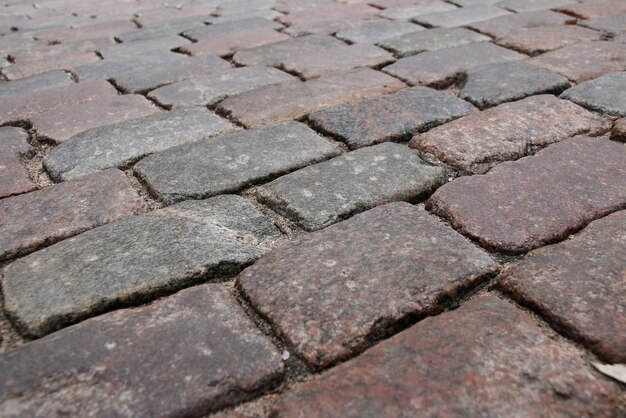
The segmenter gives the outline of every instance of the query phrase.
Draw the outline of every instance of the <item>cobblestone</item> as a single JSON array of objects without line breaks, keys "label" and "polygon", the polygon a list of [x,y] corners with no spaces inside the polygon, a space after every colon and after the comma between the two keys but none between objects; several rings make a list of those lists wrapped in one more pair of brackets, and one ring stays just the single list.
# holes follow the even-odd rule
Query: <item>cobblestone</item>
[{"label": "cobblestone", "polygon": [[518,13],[523,12],[535,11],[538,10],[553,9],[557,7],[569,5],[574,2],[571,0],[505,0],[497,3],[498,6]]},{"label": "cobblestone", "polygon": [[515,31],[526,28],[533,28],[547,26],[572,24],[576,22],[576,19],[566,15],[548,10],[535,11],[502,16],[491,19],[469,24],[468,27],[495,38],[500,38],[508,35]]},{"label": "cobblestone", "polygon": [[423,15],[419,15],[413,18],[414,22],[430,27],[450,27],[465,26],[472,23],[511,14],[509,11],[494,6],[486,5],[475,5],[452,10]]},{"label": "cobblestone", "polygon": [[558,7],[557,10],[566,12],[567,13],[585,19],[589,19],[602,16],[611,15],[617,13],[626,13],[626,5],[620,0],[585,0],[580,3],[574,3],[564,6]]},{"label": "cobblestone", "polygon": [[[391,6],[384,10],[380,15],[381,16],[389,19],[400,20],[411,20],[411,19],[421,15],[447,11],[457,9],[454,5],[443,1],[435,0],[421,3],[423,2],[403,2],[407,5],[398,5],[395,7]],[[381,4],[381,2],[376,2],[376,4]]]},{"label": "cobblestone", "polygon": [[260,240],[278,233],[277,229],[247,201],[237,196],[222,196],[204,201],[185,202],[151,213],[133,217],[91,230],[15,261],[4,269],[3,287],[6,313],[24,335],[38,337],[117,306],[136,303],[210,279],[216,279],[236,273],[262,255],[267,250],[258,244]]},{"label": "cobblestone", "polygon": [[619,141],[626,142],[626,118],[622,118],[616,122],[611,134],[611,139],[613,139]]},{"label": "cobblestone", "polygon": [[417,54],[422,52],[455,47],[477,42],[490,41],[489,37],[485,36],[464,28],[436,28],[430,30],[402,35],[379,43],[379,45],[386,49],[391,50],[399,56],[404,57]]},{"label": "cobblestone", "polygon": [[626,337],[621,330],[621,324],[626,323],[626,288],[622,280],[626,267],[626,261],[623,256],[626,252],[626,211],[621,211],[594,222],[570,240],[551,246],[535,250],[505,273],[499,280],[499,285],[522,303],[534,307],[550,321],[568,330],[604,360],[609,363],[626,363]]},{"label": "cobblestone", "polygon": [[[534,156],[500,165],[484,176],[462,177],[439,189],[427,203],[427,208],[450,221],[454,227],[489,248],[504,253],[517,254],[559,241],[596,219],[615,211],[626,208],[626,185],[623,181],[626,168],[626,151],[623,145],[613,141],[583,137],[578,137],[548,147]],[[480,199],[468,198],[480,195]]]},{"label": "cobblestone", "polygon": [[626,91],[626,72],[615,72],[596,79],[584,82],[565,91],[561,96],[591,110],[597,111],[606,114],[618,116],[626,116],[626,98],[623,92]]},{"label": "cobblestone", "polygon": [[618,35],[626,32],[626,11],[623,13],[610,15],[610,16],[601,17],[581,22],[580,24],[589,28],[607,33],[611,35]]},{"label": "cobblestone", "polygon": [[335,35],[339,38],[352,43],[369,43],[373,44],[386,39],[423,30],[425,29],[421,26],[406,22],[394,22],[382,20],[363,24],[355,28],[339,32]]},{"label": "cobblestone", "polygon": [[210,54],[224,56],[230,55],[241,49],[251,48],[273,43],[284,40],[290,39],[289,36],[283,34],[270,27],[257,28],[249,29],[203,39],[196,43],[184,46],[180,50],[191,55],[206,55]]},{"label": "cobblestone", "polygon": [[22,156],[32,155],[34,150],[28,143],[29,134],[22,129],[13,127],[0,127],[0,198],[28,192],[38,188],[36,184],[31,180],[28,172],[22,162]]},{"label": "cobblestone", "polygon": [[529,28],[522,28],[496,40],[498,44],[505,47],[514,49],[533,56],[546,52],[558,49],[569,45],[602,40],[602,34],[596,31],[573,25],[555,25],[551,26],[544,26]]},{"label": "cobblestone", "polygon": [[35,75],[43,72],[55,70],[69,70],[76,66],[88,63],[99,62],[100,60],[98,56],[91,52],[77,52],[64,54],[60,56],[51,56],[44,59],[39,59],[19,61],[2,70],[2,73],[10,80],[16,80]]},{"label": "cobblestone", "polygon": [[376,15],[380,10],[365,4],[357,4],[351,5],[339,3],[331,6],[299,11],[294,12],[277,18],[278,21],[288,26],[283,32],[293,36],[300,36],[308,34],[331,34],[340,31],[360,26],[362,23],[377,19]]}]

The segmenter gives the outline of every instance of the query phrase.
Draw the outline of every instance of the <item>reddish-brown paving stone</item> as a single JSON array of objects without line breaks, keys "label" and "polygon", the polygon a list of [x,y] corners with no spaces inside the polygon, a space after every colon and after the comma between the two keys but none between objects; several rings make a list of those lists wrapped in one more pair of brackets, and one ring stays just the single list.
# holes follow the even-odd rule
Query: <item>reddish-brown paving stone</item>
[{"label": "reddish-brown paving stone", "polygon": [[497,3],[498,6],[518,13],[539,10],[552,9],[576,3],[579,0],[504,0]]},{"label": "reddish-brown paving stone", "polygon": [[570,45],[565,47],[542,55],[531,59],[528,63],[545,68],[552,71],[558,72],[574,82],[580,82],[599,77],[605,74],[612,72],[626,70],[626,44],[615,42],[599,41]]},{"label": "reddish-brown paving stone", "polygon": [[587,346],[605,361],[611,363],[626,363],[626,335],[623,331],[623,326],[626,322],[626,257],[626,211],[621,211],[593,222],[585,229],[571,239],[555,245],[534,250],[521,261],[506,271],[499,279],[499,286],[521,303],[535,308],[546,318]]},{"label": "reddish-brown paving stone", "polygon": [[109,169],[83,178],[59,184],[37,191],[0,200],[0,259],[6,259],[29,253],[39,248],[109,222],[143,212],[147,209],[145,203],[132,188],[123,173],[116,169]]},{"label": "reddish-brown paving stone", "polygon": [[415,136],[409,145],[425,154],[432,156],[465,172],[476,173],[483,173],[503,161],[518,159],[550,144],[581,134],[599,135],[609,130],[611,125],[609,120],[604,118],[568,101],[559,99],[550,94],[530,97],[513,103],[506,103],[479,113],[473,114],[433,129],[428,132]]},{"label": "reddish-brown paving stone", "polygon": [[366,347],[368,340],[410,318],[436,311],[445,299],[453,297],[498,269],[498,265],[485,253],[431,215],[407,203],[393,203],[373,209],[346,221],[304,238],[295,244],[283,247],[261,258],[239,276],[238,284],[250,302],[293,347],[297,354],[314,366],[323,367],[350,356]]},{"label": "reddish-brown paving stone", "polygon": [[208,25],[199,26],[187,31],[183,32],[183,36],[193,40],[198,41],[205,39],[209,39],[218,38],[229,34],[233,34],[242,31],[247,31],[252,29],[265,28],[278,29],[282,28],[282,25],[270,19],[252,17],[238,20]]},{"label": "reddish-brown paving stone", "polygon": [[398,57],[404,57],[427,51],[432,51],[440,49],[456,47],[477,42],[491,41],[489,37],[467,29],[466,28],[438,28],[407,34],[377,43],[384,48],[393,51]]},{"label": "reddish-brown paving stone", "polygon": [[412,20],[428,27],[451,27],[464,26],[473,23],[512,14],[512,13],[501,8],[489,5],[475,5],[452,10],[415,16]]},{"label": "reddish-brown paving stone", "polygon": [[[440,0],[428,0],[425,1],[389,2],[389,7],[380,13],[380,16],[390,19],[397,20],[407,20],[427,14],[447,11],[456,9],[456,6]],[[371,5],[378,4],[378,2],[372,2]]]},{"label": "reddish-brown paving stone", "polygon": [[59,41],[95,39],[105,37],[112,37],[116,35],[137,28],[134,23],[129,20],[127,21],[112,21],[99,23],[71,28],[57,28],[36,34],[36,38],[41,41],[52,42]]},{"label": "reddish-brown paving stone", "polygon": [[424,30],[424,27],[408,22],[380,20],[365,23],[355,28],[336,33],[335,36],[351,43],[366,43],[373,44],[391,38],[409,33],[413,33]]},{"label": "reddish-brown paving stone", "polygon": [[533,56],[549,51],[561,48],[568,45],[601,40],[603,35],[599,32],[578,26],[574,25],[554,25],[529,28],[522,28],[495,40],[499,45],[517,50]]},{"label": "reddish-brown paving stone", "polygon": [[433,87],[445,87],[451,84],[467,71],[478,67],[525,59],[527,57],[518,53],[487,42],[479,42],[452,48],[439,49],[400,59],[395,63],[384,68],[384,71],[413,85],[425,85]]},{"label": "reddish-brown paving stone", "polygon": [[208,55],[210,54],[223,56],[233,54],[238,50],[256,47],[288,39],[290,39],[290,37],[277,31],[272,28],[265,27],[257,28],[229,33],[207,39],[203,39],[193,44],[182,46],[181,51],[191,55]]},{"label": "reddish-brown paving stone", "polygon": [[0,127],[0,198],[32,191],[38,188],[36,184],[31,180],[28,173],[21,160],[21,156],[30,154],[34,151],[28,143],[29,136],[27,132],[19,128],[13,127]]},{"label": "reddish-brown paving stone", "polygon": [[85,322],[19,348],[0,358],[0,416],[33,416],[39,414],[46,416],[200,416],[247,399],[256,391],[263,389],[280,379],[284,370],[278,351],[245,314],[233,296],[219,285],[206,285],[183,291],[145,307],[117,311]]},{"label": "reddish-brown paving stone", "polygon": [[469,25],[469,27],[480,32],[496,38],[500,38],[506,36],[515,31],[525,28],[531,28],[555,25],[562,25],[575,23],[576,19],[563,14],[548,10],[537,11],[513,14],[475,23]]},{"label": "reddish-brown paving stone", "polygon": [[264,87],[228,98],[220,103],[219,108],[247,127],[253,127],[276,122],[302,118],[307,114],[317,109],[367,98],[382,94],[392,93],[405,87],[404,83],[385,74],[369,69],[357,69],[347,72],[328,76],[307,82],[293,81]]},{"label": "reddish-brown paving stone", "polygon": [[136,58],[138,54],[145,54],[146,52],[158,50],[167,51],[183,47],[191,43],[188,39],[174,35],[145,39],[99,48],[98,52],[104,60],[115,60],[119,61],[125,58],[132,61]]},{"label": "reddish-brown paving stone", "polygon": [[313,33],[322,34],[330,34],[358,26],[364,22],[377,19],[376,15],[380,12],[380,10],[365,4],[357,4],[353,5],[341,4],[337,4],[329,7],[323,7],[295,12],[277,18],[278,21],[288,26],[283,32],[290,34],[292,36],[300,36]]},{"label": "reddish-brown paving stone", "polygon": [[611,139],[619,141],[626,142],[626,118],[623,118],[618,120],[615,124],[611,133]]},{"label": "reddish-brown paving stone", "polygon": [[34,116],[40,114],[65,106],[84,102],[96,99],[100,99],[105,96],[117,96],[118,92],[111,84],[105,81],[88,81],[80,83],[37,91],[21,95],[16,94],[4,97],[0,105],[0,123],[4,124],[19,121],[28,121]]},{"label": "reddish-brown paving stone", "polygon": [[423,417],[510,416],[529,417],[544,416],[617,417],[625,409],[618,385],[599,378],[577,351],[560,345],[542,331],[528,315],[513,305],[489,294],[470,301],[458,310],[428,319],[371,349],[360,357],[344,364],[322,376],[300,385],[284,396],[275,411],[278,417],[384,417],[417,416]]},{"label": "reddish-brown paving stone", "polygon": [[438,189],[426,204],[428,209],[449,220],[456,229],[480,242],[483,246],[504,253],[517,254],[559,241],[596,219],[614,211],[626,208],[626,148],[623,144],[605,139],[578,137],[549,146],[534,156],[499,165],[485,175],[459,178]]},{"label": "reddish-brown paving stone", "polygon": [[57,70],[69,70],[75,66],[100,61],[99,57],[94,52],[76,52],[51,56],[33,61],[29,61],[17,62],[1,71],[9,80],[15,80],[38,74],[46,71]]},{"label": "reddish-brown paving stone", "polygon": [[107,96],[75,105],[66,106],[52,110],[48,112],[35,115],[30,119],[39,135],[56,143],[60,143],[85,130],[150,115],[160,111],[160,109],[140,95],[121,95],[117,96]]},{"label": "reddish-brown paving stone", "polygon": [[623,0],[587,0],[580,3],[573,3],[569,5],[556,8],[557,10],[579,17],[586,19],[615,14],[616,13],[626,13],[626,5]]},{"label": "reddish-brown paving stone", "polygon": [[597,18],[580,22],[578,23],[583,26],[610,34],[612,36],[618,35],[626,32],[626,12],[622,13],[614,14],[607,16]]}]

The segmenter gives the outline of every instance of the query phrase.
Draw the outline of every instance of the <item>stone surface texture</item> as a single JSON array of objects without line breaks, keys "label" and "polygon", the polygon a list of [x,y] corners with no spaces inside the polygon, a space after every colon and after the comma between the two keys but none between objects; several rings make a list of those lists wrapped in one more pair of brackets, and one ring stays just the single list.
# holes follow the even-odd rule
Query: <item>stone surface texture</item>
[{"label": "stone surface texture", "polygon": [[437,28],[425,31],[411,33],[402,35],[379,42],[378,44],[384,48],[392,51],[401,57],[404,57],[417,54],[422,52],[455,47],[477,42],[490,41],[489,37],[467,29],[466,28]]},{"label": "stone surface texture", "polygon": [[626,116],[626,96],[624,93],[626,90],[626,71],[611,73],[593,80],[584,82],[565,91],[561,97],[572,101],[586,108],[605,114],[616,116]]},{"label": "stone surface texture", "polygon": [[622,118],[616,122],[611,133],[611,139],[617,140],[618,141],[626,142],[626,118]]},{"label": "stone surface texture", "polygon": [[31,179],[22,159],[33,154],[33,149],[28,142],[30,136],[25,130],[15,127],[5,126],[7,127],[0,127],[0,198],[19,194],[31,191],[39,188]]},{"label": "stone surface texture", "polygon": [[495,40],[499,45],[519,51],[534,56],[546,52],[558,49],[572,44],[576,44],[601,40],[603,35],[599,32],[578,26],[572,25],[554,25],[550,26],[543,26],[519,29]]}]

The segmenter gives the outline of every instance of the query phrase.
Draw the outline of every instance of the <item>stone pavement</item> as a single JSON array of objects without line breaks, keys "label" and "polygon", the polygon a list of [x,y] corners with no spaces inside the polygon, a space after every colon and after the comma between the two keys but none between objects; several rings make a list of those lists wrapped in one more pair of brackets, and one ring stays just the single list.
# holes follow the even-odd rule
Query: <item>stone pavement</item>
[{"label": "stone pavement", "polygon": [[626,0],[39,0],[0,0],[0,417],[467,417],[626,417]]}]

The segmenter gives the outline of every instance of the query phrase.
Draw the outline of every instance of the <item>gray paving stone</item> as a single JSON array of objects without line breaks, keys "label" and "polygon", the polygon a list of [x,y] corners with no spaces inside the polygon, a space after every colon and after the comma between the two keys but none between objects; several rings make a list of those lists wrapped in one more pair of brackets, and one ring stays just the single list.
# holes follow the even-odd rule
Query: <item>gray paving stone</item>
[{"label": "gray paving stone", "polygon": [[184,32],[184,36],[197,41],[204,39],[208,39],[212,37],[240,31],[248,30],[252,28],[258,28],[265,27],[275,29],[279,29],[283,27],[281,24],[270,19],[258,18],[251,18],[247,19],[239,20],[198,27]]},{"label": "gray paving stone", "polygon": [[250,185],[272,179],[289,172],[333,157],[340,153],[340,149],[319,136],[305,125],[297,122],[284,123],[222,136],[206,141],[201,141],[187,144],[148,156],[135,165],[134,170],[137,175],[159,199],[169,204],[186,199],[199,199],[226,193],[236,192]]},{"label": "gray paving stone", "polygon": [[189,44],[191,44],[189,40],[180,36],[172,35],[160,37],[120,44],[116,44],[106,47],[98,48],[98,52],[104,60],[108,60],[115,59],[119,60],[125,58],[133,61],[139,55],[143,54],[147,51],[160,50],[166,51]]},{"label": "gray paving stone", "polygon": [[459,96],[481,108],[490,107],[504,102],[518,100],[528,96],[547,93],[561,93],[570,86],[569,80],[559,74],[520,61],[482,68],[468,72],[466,82]]},{"label": "gray paving stone", "polygon": [[613,14],[609,16],[599,17],[594,19],[586,20],[581,21],[580,24],[587,27],[614,35],[626,33],[626,13],[619,13],[617,14]]},{"label": "gray paving stone", "polygon": [[267,254],[239,275],[238,284],[250,302],[294,348],[296,353],[314,366],[323,367],[359,352],[374,335],[387,333],[408,317],[424,314],[441,309],[442,302],[497,271],[499,266],[487,254],[433,216],[423,210],[404,202],[397,202],[378,207],[316,233],[310,234],[293,244],[289,244]]},{"label": "gray paving stone", "polygon": [[504,37],[495,40],[499,45],[519,51],[534,56],[570,45],[602,40],[603,34],[600,32],[575,25],[553,25],[549,26],[544,26],[519,29],[510,33]]},{"label": "gray paving stone", "polygon": [[493,5],[501,1],[502,0],[450,0],[450,2],[459,6],[463,7],[479,5]]},{"label": "gray paving stone", "polygon": [[316,230],[373,207],[394,201],[416,201],[427,195],[446,181],[447,174],[443,168],[427,165],[413,152],[404,145],[385,143],[351,152],[322,163],[311,166],[282,177],[257,189],[257,199],[281,214],[299,223],[307,230]]},{"label": "gray paving stone", "polygon": [[355,28],[336,33],[335,36],[346,41],[353,43],[374,43],[409,33],[417,32],[424,30],[424,27],[408,22],[396,22],[384,21],[377,21],[369,22]]},{"label": "gray paving stone", "polygon": [[178,106],[194,106],[213,105],[227,97],[255,89],[264,86],[294,80],[293,76],[274,68],[262,67],[236,67],[221,72],[213,73],[164,86],[151,91],[148,96],[162,105],[167,107]]},{"label": "gray paving stone", "polygon": [[243,312],[235,298],[219,285],[206,285],[183,291],[148,306],[109,313],[19,348],[0,358],[0,415],[7,417],[42,415],[48,417],[71,416],[129,416],[138,417],[171,416],[200,416],[248,399],[255,391],[264,389],[281,378],[284,366],[276,349]]},{"label": "gray paving stone", "polygon": [[425,85],[433,87],[445,87],[455,82],[461,74],[478,67],[497,64],[525,59],[525,56],[512,51],[487,42],[479,42],[453,48],[449,48],[426,52],[413,56],[400,59],[395,63],[384,68],[383,71],[415,85]]},{"label": "gray paving stone", "polygon": [[524,12],[539,10],[551,9],[556,7],[568,5],[577,2],[577,0],[504,0],[495,4],[499,7],[519,13]]},{"label": "gray paving stone", "polygon": [[426,31],[411,33],[388,39],[378,43],[379,46],[392,51],[401,57],[404,57],[427,51],[432,51],[440,49],[456,47],[477,42],[491,41],[489,37],[464,28],[434,28]]},{"label": "gray paving stone", "polygon": [[447,11],[457,9],[454,5],[443,1],[436,0],[432,1],[421,2],[417,1],[413,4],[400,6],[390,7],[387,8],[380,13],[380,16],[390,19],[397,20],[410,20],[415,17],[421,15]]},{"label": "gray paving stone", "polygon": [[496,6],[482,5],[469,6],[448,11],[439,12],[423,15],[419,15],[413,18],[414,22],[430,27],[451,27],[464,26],[472,23],[502,16],[510,15],[512,13]]},{"label": "gray paving stone", "polygon": [[37,184],[32,181],[27,170],[22,161],[22,156],[32,156],[34,150],[28,142],[30,135],[24,130],[20,128],[9,126],[0,127],[0,198],[23,193],[29,192],[38,188]]},{"label": "gray paving stone", "polygon": [[524,28],[532,28],[546,26],[572,24],[576,22],[576,18],[549,10],[538,10],[536,11],[512,14],[469,24],[469,27],[480,32],[496,38],[500,38],[508,35],[511,33]]},{"label": "gray paving stone", "polygon": [[350,149],[354,149],[387,141],[405,141],[410,139],[413,135],[470,113],[475,110],[470,104],[452,95],[424,87],[407,88],[395,94],[376,97],[358,102],[341,105],[316,111],[309,115],[309,120],[316,128],[347,143]]},{"label": "gray paving stone", "polygon": [[44,166],[55,181],[65,180],[82,176],[105,168],[123,166],[143,156],[185,143],[203,139],[235,130],[231,124],[202,108],[185,108],[120,123],[91,129],[75,136],[49,151],[48,155],[44,158]]},{"label": "gray paving stone", "polygon": [[125,32],[115,36],[115,37],[124,43],[167,36],[177,35],[186,31],[206,26],[205,21],[208,20],[208,16],[190,16],[173,19],[163,20],[147,27]]},{"label": "gray paving stone", "polygon": [[61,70],[55,70],[12,81],[4,83],[0,83],[0,97],[21,94],[27,94],[45,89],[66,86],[74,83],[69,73]]},{"label": "gray paving stone", "polygon": [[626,116],[626,72],[615,72],[577,85],[563,92],[561,97],[572,101],[588,109],[615,116]]},{"label": "gray paving stone", "polygon": [[137,73],[148,67],[157,67],[161,65],[172,66],[179,65],[190,57],[185,56],[185,55],[163,50],[144,51],[131,59],[123,56],[102,60],[97,62],[79,66],[72,68],[72,72],[82,81],[87,80],[106,80],[121,76],[127,73]]},{"label": "gray paving stone", "polygon": [[140,215],[91,230],[15,261],[4,269],[3,286],[6,313],[24,335],[38,337],[117,306],[132,304],[203,281],[233,275],[262,255],[266,250],[259,242],[278,233],[277,228],[249,202],[239,196],[221,196],[205,201],[186,202],[147,214]]}]

